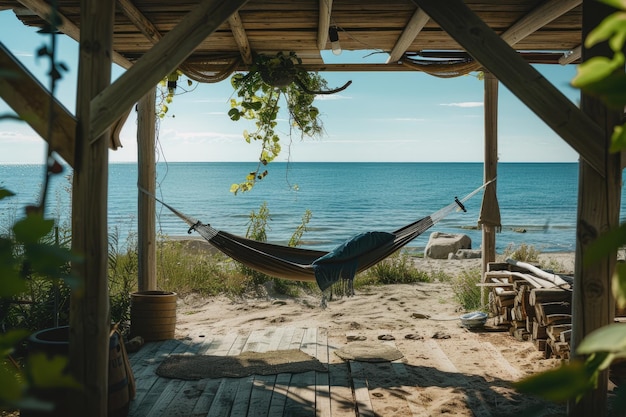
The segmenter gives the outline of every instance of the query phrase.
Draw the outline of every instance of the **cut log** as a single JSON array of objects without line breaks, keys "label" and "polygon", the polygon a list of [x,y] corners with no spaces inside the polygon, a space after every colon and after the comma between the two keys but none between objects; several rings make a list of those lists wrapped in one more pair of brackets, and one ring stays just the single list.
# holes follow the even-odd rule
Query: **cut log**
[{"label": "cut log", "polygon": [[555,324],[547,326],[546,329],[547,336],[551,339],[556,341],[560,341],[560,336],[563,332],[567,331],[571,331],[572,326],[570,322],[565,324]]},{"label": "cut log", "polygon": [[540,339],[546,339],[548,336],[547,331],[547,327],[545,326],[540,325],[538,322],[534,321],[533,323],[532,330],[532,336],[533,340]]},{"label": "cut log", "polygon": [[520,262],[512,259],[507,259],[507,263],[517,267],[525,269],[531,272],[540,278],[548,281],[553,283],[562,288],[570,288],[570,284],[559,275],[547,272],[533,265],[524,262]]},{"label": "cut log", "polygon": [[[540,324],[546,326],[555,322],[553,321],[549,322],[547,318],[549,316],[568,316],[571,323],[571,307],[570,303],[566,302],[552,302],[550,303],[538,303],[534,305],[537,320]],[[553,317],[553,320],[561,320],[560,323],[568,321],[563,321],[558,317]]]},{"label": "cut log", "polygon": [[572,295],[572,291],[556,288],[539,288],[530,290],[529,299],[529,303],[534,306],[536,303],[555,302],[571,302]]},{"label": "cut log", "polygon": [[517,280],[522,280],[535,288],[542,288],[550,286],[555,286],[554,284],[541,279],[537,277],[527,273],[515,272],[511,272],[512,279]]},{"label": "cut log", "polygon": [[572,316],[569,314],[554,314],[550,315],[545,316],[545,324],[546,326],[556,324],[567,324],[572,322]]}]

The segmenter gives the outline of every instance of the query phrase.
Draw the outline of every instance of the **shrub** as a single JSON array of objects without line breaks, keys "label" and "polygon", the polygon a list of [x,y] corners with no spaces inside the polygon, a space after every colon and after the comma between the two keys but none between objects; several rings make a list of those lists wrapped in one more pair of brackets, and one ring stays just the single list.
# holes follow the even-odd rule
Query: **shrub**
[{"label": "shrub", "polygon": [[430,282],[431,278],[429,274],[416,268],[413,264],[411,256],[401,250],[375,265],[365,273],[366,279],[371,282],[382,284],[396,284],[422,282]]},{"label": "shrub", "polygon": [[518,261],[531,263],[534,262],[538,262],[540,251],[533,246],[522,243],[517,247],[512,244],[508,245],[503,254],[504,259],[510,258]]},{"label": "shrub", "polygon": [[481,295],[480,288],[476,284],[480,283],[482,273],[480,268],[474,268],[462,271],[459,275],[450,280],[452,290],[456,300],[466,311],[479,310],[483,308],[481,304]]}]

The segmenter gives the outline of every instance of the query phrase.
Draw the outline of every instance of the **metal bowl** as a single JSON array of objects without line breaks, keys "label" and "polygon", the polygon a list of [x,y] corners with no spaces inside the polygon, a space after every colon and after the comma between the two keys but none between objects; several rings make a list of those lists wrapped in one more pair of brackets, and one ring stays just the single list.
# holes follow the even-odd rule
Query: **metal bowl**
[{"label": "metal bowl", "polygon": [[478,329],[483,328],[485,324],[488,317],[486,313],[478,311],[474,312],[470,312],[461,316],[460,315],[461,325],[469,329]]}]

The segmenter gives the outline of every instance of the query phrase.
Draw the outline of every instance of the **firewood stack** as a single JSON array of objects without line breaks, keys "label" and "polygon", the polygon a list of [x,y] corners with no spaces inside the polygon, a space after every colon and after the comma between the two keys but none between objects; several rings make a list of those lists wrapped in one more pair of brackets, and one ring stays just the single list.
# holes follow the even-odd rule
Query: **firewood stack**
[{"label": "firewood stack", "polygon": [[489,289],[489,306],[491,313],[491,325],[499,328],[506,327],[517,340],[532,341],[538,349],[545,352],[545,357],[569,358],[570,347],[571,321],[572,278],[567,276],[559,276],[530,264],[509,259],[506,263],[490,263],[481,285]]}]

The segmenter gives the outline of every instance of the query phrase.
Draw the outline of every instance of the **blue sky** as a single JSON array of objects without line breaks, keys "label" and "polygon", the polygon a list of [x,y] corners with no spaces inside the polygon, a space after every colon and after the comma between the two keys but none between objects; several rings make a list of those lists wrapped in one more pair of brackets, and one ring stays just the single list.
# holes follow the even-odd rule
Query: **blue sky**
[{"label": "blue sky", "polygon": [[[433,162],[483,162],[483,82],[473,75],[443,79],[416,72],[354,73],[323,73],[330,87],[337,87],[352,79],[352,86],[337,94],[317,97],[316,104],[322,116],[325,132],[321,138],[303,140],[296,133],[290,141],[287,120],[282,118],[279,128],[283,150],[277,160],[298,162],[313,161]],[[249,122],[232,122],[227,115],[233,90],[227,80],[217,84],[193,84],[192,91],[175,96],[167,116],[160,123],[158,130],[158,161],[254,161],[258,159],[259,145],[245,143],[242,135],[243,129],[254,130]],[[506,162],[573,162],[578,160],[578,154],[572,149],[501,84],[499,94],[499,161]],[[35,50],[49,42],[49,37],[40,35],[17,20],[11,11],[1,11],[0,16],[0,39],[43,84],[47,86],[48,61],[35,58]],[[0,163],[42,163],[45,151],[44,141],[24,123],[2,121],[0,125]],[[71,112],[75,112],[77,61],[77,43],[65,36],[59,36],[59,59],[70,68],[59,84],[57,96]],[[542,65],[535,67],[569,98],[576,103],[580,94],[568,85],[575,73],[575,66]],[[110,162],[136,162],[136,119],[133,111],[121,134],[123,148],[110,152]],[[361,62],[386,61],[386,55],[381,54],[365,58],[365,52],[348,53],[344,51],[339,60]],[[0,99],[0,115],[11,112],[10,108]],[[116,79],[123,70],[116,66],[113,72]],[[325,58],[333,55],[324,53]]]}]

